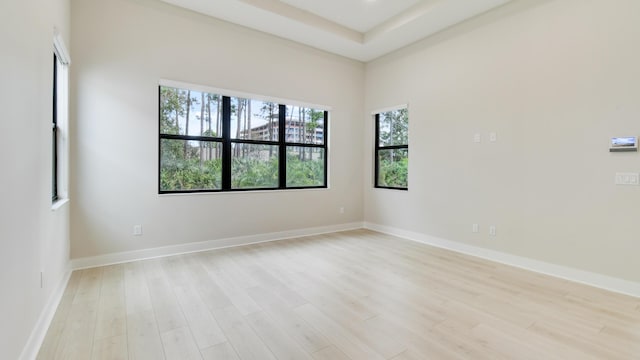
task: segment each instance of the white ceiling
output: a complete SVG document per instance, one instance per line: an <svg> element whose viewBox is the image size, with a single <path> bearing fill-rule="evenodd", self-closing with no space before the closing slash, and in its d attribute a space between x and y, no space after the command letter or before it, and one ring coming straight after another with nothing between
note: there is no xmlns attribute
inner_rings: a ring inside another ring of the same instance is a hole
<svg viewBox="0 0 640 360"><path fill-rule="evenodd" d="M369 61L434 34L446 28L506 3L512 0L161 0L175 5L261 31L354 59L362 61Z"/></svg>
<svg viewBox="0 0 640 360"><path fill-rule="evenodd" d="M435 0L426 1L416 0L308 0L280 0L280 1L323 17L344 26L362 33L366 32L386 21L389 17L397 15L422 2L435 2Z"/></svg>

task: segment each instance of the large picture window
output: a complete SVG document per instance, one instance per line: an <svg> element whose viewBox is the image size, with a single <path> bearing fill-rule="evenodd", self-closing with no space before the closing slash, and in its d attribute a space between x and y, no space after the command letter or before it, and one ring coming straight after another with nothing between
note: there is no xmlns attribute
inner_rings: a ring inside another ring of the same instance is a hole
<svg viewBox="0 0 640 360"><path fill-rule="evenodd" d="M159 90L159 118L160 123L159 140L159 193L209 192L282 189L327 188L327 145L326 132L328 121L328 112L310 107L297 106L170 86L160 85Z"/></svg>
<svg viewBox="0 0 640 360"><path fill-rule="evenodd" d="M405 107L399 109L377 113L375 115L375 181L374 186L377 188L387 188L403 190L408 190L408 165L409 157L408 134L408 109Z"/></svg>

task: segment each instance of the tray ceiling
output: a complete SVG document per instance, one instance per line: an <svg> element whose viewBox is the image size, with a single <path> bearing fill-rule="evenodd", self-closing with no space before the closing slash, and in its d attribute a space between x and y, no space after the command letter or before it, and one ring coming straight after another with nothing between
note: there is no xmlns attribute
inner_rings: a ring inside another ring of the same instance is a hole
<svg viewBox="0 0 640 360"><path fill-rule="evenodd" d="M512 0L302 0L161 0L171 4L261 31L360 61L369 61L434 34L444 29L506 3Z"/></svg>

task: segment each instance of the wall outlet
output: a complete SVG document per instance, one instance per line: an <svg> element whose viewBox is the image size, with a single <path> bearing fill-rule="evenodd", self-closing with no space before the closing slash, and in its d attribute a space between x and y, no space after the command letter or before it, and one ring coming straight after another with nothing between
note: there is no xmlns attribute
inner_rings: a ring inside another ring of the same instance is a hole
<svg viewBox="0 0 640 360"><path fill-rule="evenodd" d="M339 209L339 213L342 214L344 214L345 211L344 207L340 207Z"/></svg>
<svg viewBox="0 0 640 360"><path fill-rule="evenodd" d="M489 135L489 141L492 142L496 142L497 140L497 133L495 132L491 132Z"/></svg>
<svg viewBox="0 0 640 360"><path fill-rule="evenodd" d="M142 236L143 232L142 231L142 225L134 225L133 230L133 235L136 236Z"/></svg>
<svg viewBox="0 0 640 360"><path fill-rule="evenodd" d="M479 224L473 224L472 227L472 232L474 233L478 233L479 231Z"/></svg>
<svg viewBox="0 0 640 360"><path fill-rule="evenodd" d="M476 143L480 143L481 141L481 135L479 133L475 133L477 134L474 134L473 138L473 142Z"/></svg>
<svg viewBox="0 0 640 360"><path fill-rule="evenodd" d="M492 236L496 236L496 227L495 225L491 225L490 227L489 225L489 235Z"/></svg>

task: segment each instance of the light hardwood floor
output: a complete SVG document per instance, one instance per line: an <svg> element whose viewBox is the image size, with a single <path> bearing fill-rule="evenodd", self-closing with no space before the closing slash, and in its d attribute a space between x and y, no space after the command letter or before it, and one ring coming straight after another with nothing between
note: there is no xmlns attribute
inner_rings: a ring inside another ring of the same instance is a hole
<svg viewBox="0 0 640 360"><path fill-rule="evenodd" d="M38 359L211 359L306 360L522 359L640 359L640 299L621 295L365 230L359 230L129 263L74 272L39 353Z"/></svg>

